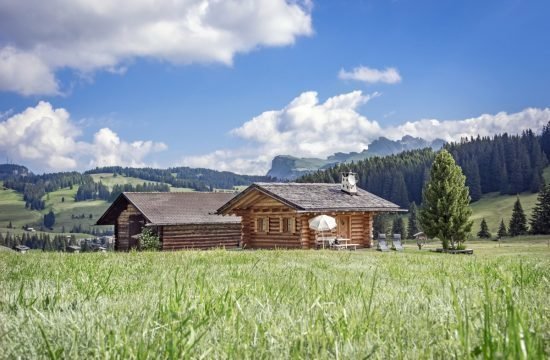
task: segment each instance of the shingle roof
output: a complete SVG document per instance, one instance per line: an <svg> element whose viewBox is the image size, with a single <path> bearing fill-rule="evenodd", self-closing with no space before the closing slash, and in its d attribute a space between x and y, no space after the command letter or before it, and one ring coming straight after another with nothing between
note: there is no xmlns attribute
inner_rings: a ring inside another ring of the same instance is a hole
<svg viewBox="0 0 550 360"><path fill-rule="evenodd" d="M218 210L219 213L223 213L228 209L239 199L255 189L282 202L299 211L395 211L400 211L399 206L393 203L368 192L362 189L358 188L357 194L351 195L341 191L341 184L313 183L255 183Z"/></svg>
<svg viewBox="0 0 550 360"><path fill-rule="evenodd" d="M232 193L215 193L197 192L149 193L125 192L112 204L114 205L122 197L134 205L147 219L152 225L169 225L192 224L217 223L236 223L240 222L240 218L235 216L220 216L215 213L220 206L229 201L236 195ZM106 211L105 216L111 208ZM101 219L97 222L100 223Z"/></svg>

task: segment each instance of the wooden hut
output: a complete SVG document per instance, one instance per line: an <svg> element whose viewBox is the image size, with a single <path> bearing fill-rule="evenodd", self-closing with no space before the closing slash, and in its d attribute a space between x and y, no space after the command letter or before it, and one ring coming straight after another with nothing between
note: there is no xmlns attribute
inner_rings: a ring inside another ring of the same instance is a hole
<svg viewBox="0 0 550 360"><path fill-rule="evenodd" d="M236 216L224 217L214 213L219 207L234 197L234 194L226 193L181 192L173 193L140 193L126 192L121 194L98 220L96 225L115 225L115 251L125 251L139 247L139 235L145 227L150 227L160 238L162 250L173 250L197 248L202 249L217 247L223 247L230 248L239 246L241 235L240 219Z"/></svg>
<svg viewBox="0 0 550 360"><path fill-rule="evenodd" d="M318 234L309 228L309 220L318 215L325 214L336 218L337 226L332 235L347 239L360 247L371 247L373 216L379 212L395 212L402 211L399 206L355 186L354 174L344 174L342 184L310 183L255 183L217 210L219 214L240 216L242 220L242 234L241 247L250 248L298 248L307 249L315 247Z"/></svg>

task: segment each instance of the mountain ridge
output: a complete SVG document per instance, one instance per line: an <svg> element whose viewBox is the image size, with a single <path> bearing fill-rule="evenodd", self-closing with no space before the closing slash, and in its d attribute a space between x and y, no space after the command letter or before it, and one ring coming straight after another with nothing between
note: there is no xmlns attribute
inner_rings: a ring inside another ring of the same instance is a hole
<svg viewBox="0 0 550 360"><path fill-rule="evenodd" d="M293 180L307 174L343 163L363 160L375 156L384 156L396 154L405 151L426 148L431 148L438 151L446 142L441 139L436 139L432 141L428 141L421 138L405 135L399 140L391 140L385 137L380 137L369 144L368 148L360 152L338 152L328 156L326 159L316 158L301 158L290 155L278 155L273 158L271 169L267 172L267 176L276 178L280 180Z"/></svg>

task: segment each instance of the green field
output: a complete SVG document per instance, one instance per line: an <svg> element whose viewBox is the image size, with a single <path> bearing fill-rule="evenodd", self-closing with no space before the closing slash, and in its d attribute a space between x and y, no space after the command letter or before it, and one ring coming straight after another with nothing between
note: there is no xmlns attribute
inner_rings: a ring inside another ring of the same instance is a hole
<svg viewBox="0 0 550 360"><path fill-rule="evenodd" d="M2 182L0 182L0 228L6 228L11 220L13 226L19 228L26 224L31 224L41 222L43 215L37 211L32 211L25 208L25 203L23 200L23 195L14 191L14 190L4 188Z"/></svg>
<svg viewBox="0 0 550 360"><path fill-rule="evenodd" d="M343 358L512 358L547 359L550 355L550 316L548 296L550 265L548 238L528 238L498 244L494 242L473 242L469 244L476 251L474 256L437 254L407 246L404 253L379 253L372 250L345 252L305 250L291 251L188 251L164 253L106 253L73 254L32 252L24 255L0 251L0 358Z"/></svg>
<svg viewBox="0 0 550 360"><path fill-rule="evenodd" d="M503 196L497 193L485 194L480 200L471 204L472 212L472 220L474 220L474 224L471 233L476 234L479 230L482 218L486 219L490 231L495 237L502 218L503 219L507 228L510 220L514 204L516 200L516 196ZM530 219L533 207L534 207L537 201L537 194L529 193L519 194L521 204L528 220Z"/></svg>
<svg viewBox="0 0 550 360"><path fill-rule="evenodd" d="M114 185L122 185L129 184L134 186L141 185L145 182L150 183L158 183L158 182L140 179L141 178L129 177L118 175L116 176L112 173L101 173L97 174L92 174L90 175L97 183L101 182L110 189L112 189ZM170 184L170 192L178 192L195 191L190 188L184 188L172 187Z"/></svg>

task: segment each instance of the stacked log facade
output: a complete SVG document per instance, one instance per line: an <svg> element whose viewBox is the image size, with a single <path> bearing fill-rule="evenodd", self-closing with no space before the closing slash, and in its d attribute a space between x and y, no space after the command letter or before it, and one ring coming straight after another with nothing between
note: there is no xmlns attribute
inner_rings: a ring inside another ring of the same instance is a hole
<svg viewBox="0 0 550 360"><path fill-rule="evenodd" d="M120 251L126 251L130 250L131 242L130 235L130 216L135 215L141 216L141 214L137 208L131 204L128 204L125 210L122 211L118 217L115 226L115 250Z"/></svg>
<svg viewBox="0 0 550 360"><path fill-rule="evenodd" d="M223 223L219 224L194 224L167 226L162 226L162 250L206 249L217 248L235 248L239 246L241 238L241 224L237 223Z"/></svg>
<svg viewBox="0 0 550 360"><path fill-rule="evenodd" d="M370 247L372 242L372 213L368 212L323 212L301 213L271 198L265 197L256 201L244 209L235 209L235 215L240 216L242 220L241 226L242 236L241 247L252 249L271 249L275 248L298 249L310 249L315 248L317 235L315 231L309 228L309 220L318 215L324 214L338 218L346 217L349 228L345 230L351 243L358 244L360 248ZM292 232L282 232L282 218L292 218L294 222L294 228ZM268 222L267 231L260 231L257 226L259 217ZM324 232L324 236L342 236L338 228L331 231Z"/></svg>

